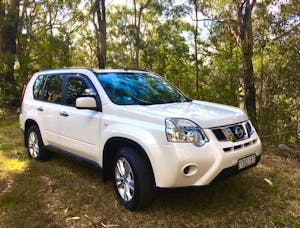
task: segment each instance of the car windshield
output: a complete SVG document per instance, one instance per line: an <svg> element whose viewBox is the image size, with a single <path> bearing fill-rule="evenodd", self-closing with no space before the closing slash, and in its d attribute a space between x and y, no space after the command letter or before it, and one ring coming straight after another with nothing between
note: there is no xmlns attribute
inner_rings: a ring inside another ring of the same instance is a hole
<svg viewBox="0 0 300 228"><path fill-rule="evenodd" d="M191 100L184 95L184 94L157 75L146 72L136 73L110 72L108 73L98 73L97 77L105 91L111 100L115 103L121 105L146 105L159 104L179 102L187 102Z"/></svg>

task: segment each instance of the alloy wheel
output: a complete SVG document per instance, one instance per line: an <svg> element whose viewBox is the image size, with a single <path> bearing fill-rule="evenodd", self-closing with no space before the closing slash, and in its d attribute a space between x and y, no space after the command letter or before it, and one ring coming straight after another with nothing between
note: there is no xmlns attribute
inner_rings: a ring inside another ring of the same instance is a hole
<svg viewBox="0 0 300 228"><path fill-rule="evenodd" d="M28 137L28 147L30 155L33 158L37 158L39 155L39 142L38 137L36 133L37 132L31 131Z"/></svg>
<svg viewBox="0 0 300 228"><path fill-rule="evenodd" d="M121 157L116 161L115 170L115 180L117 189L120 196L125 202L131 201L134 195L135 187L134 177L132 169L130 165L127 160L123 157Z"/></svg>

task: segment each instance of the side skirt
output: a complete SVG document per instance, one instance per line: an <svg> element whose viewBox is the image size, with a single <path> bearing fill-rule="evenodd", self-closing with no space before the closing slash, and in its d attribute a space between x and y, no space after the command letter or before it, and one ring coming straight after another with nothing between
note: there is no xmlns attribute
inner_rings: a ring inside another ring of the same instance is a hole
<svg viewBox="0 0 300 228"><path fill-rule="evenodd" d="M98 163L97 162L86 158L81 156L74 153L61 148L53 145L48 145L46 146L45 147L45 148L51 151L60 153L65 154L69 156L73 157L88 163L98 168L102 169L102 166Z"/></svg>

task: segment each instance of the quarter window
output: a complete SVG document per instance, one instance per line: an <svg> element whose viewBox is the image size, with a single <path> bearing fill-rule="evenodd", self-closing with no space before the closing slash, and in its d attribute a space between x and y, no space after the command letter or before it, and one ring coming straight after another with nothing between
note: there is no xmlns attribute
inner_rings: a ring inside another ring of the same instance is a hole
<svg viewBox="0 0 300 228"><path fill-rule="evenodd" d="M34 84L33 89L33 93L34 99L41 100L42 100L42 95L43 95L42 91L45 80L47 77L45 75L42 75L38 76Z"/></svg>
<svg viewBox="0 0 300 228"><path fill-rule="evenodd" d="M70 77L68 80L67 87L66 100L66 104L71 106L75 106L76 100L79 97L95 96L96 94L95 90L90 86L89 86L83 78L75 77Z"/></svg>
<svg viewBox="0 0 300 228"><path fill-rule="evenodd" d="M44 91L44 95L43 99L46 101L52 102L55 103L61 103L62 99L62 94L63 76L61 75L50 75L52 76L48 76L48 81L47 79Z"/></svg>

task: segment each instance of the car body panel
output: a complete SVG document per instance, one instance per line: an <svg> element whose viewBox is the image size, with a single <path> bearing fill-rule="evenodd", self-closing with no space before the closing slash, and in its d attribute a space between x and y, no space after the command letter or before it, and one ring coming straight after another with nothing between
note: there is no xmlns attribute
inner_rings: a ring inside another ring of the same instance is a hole
<svg viewBox="0 0 300 228"><path fill-rule="evenodd" d="M232 124L242 122L248 119L244 111L238 108L234 108L230 106L209 102L199 101L191 101L193 102L169 103L165 104L149 105L145 106L137 105L131 105L125 106L129 109L135 110L138 113L148 113L152 115L156 115L165 118L175 117L180 118L185 118L191 120L196 123L203 128L208 128Z"/></svg>
<svg viewBox="0 0 300 228"><path fill-rule="evenodd" d="M261 153L261 142L255 130L247 139L235 142L229 141L219 141L213 133L212 128L244 122L249 119L242 109L225 105L201 101L197 101L151 105L116 105L109 98L95 76L95 72L132 72L136 73L145 71L111 70L71 69L65 68L38 72L31 79L27 87L22 105L22 112L20 116L20 126L24 132L26 120L33 120L38 124L45 145L58 147L93 161L103 168L103 149L110 138L119 137L133 141L142 147L148 157L152 167L156 186L161 187L177 187L206 185L212 182L215 177L225 169L237 165L238 160L253 154L258 158ZM93 84L99 95L101 102L100 110L81 110L73 107L34 100L32 93L33 83L38 75L57 74L76 73L87 76ZM209 140L199 148L191 143L174 143L167 140L165 129L165 119L170 117L189 119L200 126ZM194 172L186 176L183 170L188 166L194 167ZM64 117L59 114L64 111L70 116ZM234 148L227 153L224 148ZM38 111L39 106L44 111Z"/></svg>
<svg viewBox="0 0 300 228"><path fill-rule="evenodd" d="M102 117L102 112L92 110L84 109L78 109L74 107L68 106L64 106L60 108L60 113L65 113L69 116L59 116L59 130L60 142L59 146L66 150L72 151L91 160L95 160L99 159L100 133L100 125Z"/></svg>

